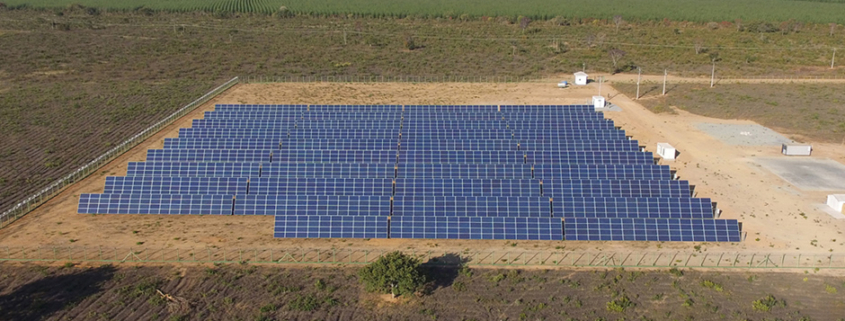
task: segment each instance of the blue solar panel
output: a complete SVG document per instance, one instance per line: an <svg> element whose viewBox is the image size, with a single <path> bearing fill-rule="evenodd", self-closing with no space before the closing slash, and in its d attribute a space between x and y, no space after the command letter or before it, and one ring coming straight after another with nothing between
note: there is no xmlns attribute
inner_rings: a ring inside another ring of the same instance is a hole
<svg viewBox="0 0 845 321"><path fill-rule="evenodd" d="M390 164L380 163L376 164L356 163L272 163L262 167L260 173L262 177L302 177L325 178L396 178L397 166L391 163Z"/></svg>
<svg viewBox="0 0 845 321"><path fill-rule="evenodd" d="M84 214L199 214L222 215L231 215L233 206L232 195L192 194L81 194L79 203L78 212Z"/></svg>
<svg viewBox="0 0 845 321"><path fill-rule="evenodd" d="M284 140L280 139L235 139L197 138L193 139L189 138L164 138L164 149L268 149L280 149Z"/></svg>
<svg viewBox="0 0 845 321"><path fill-rule="evenodd" d="M390 238L436 239L476 239L499 240L563 240L561 219L557 218L525 217L442 217L420 216L393 216L390 223Z"/></svg>
<svg viewBox="0 0 845 321"><path fill-rule="evenodd" d="M168 162L164 163L156 162L129 162L126 176L170 176L193 177L259 177L262 173L262 163L209 163L187 162ZM266 167L269 163L263 165Z"/></svg>
<svg viewBox="0 0 845 321"><path fill-rule="evenodd" d="M281 238L388 238L388 218L376 216L332 216L328 215L316 216L282 215L275 216L274 237Z"/></svg>
<svg viewBox="0 0 845 321"><path fill-rule="evenodd" d="M687 181L662 180L552 180L540 180L543 186L543 195L551 196L555 198L568 197L691 197L691 187Z"/></svg>
<svg viewBox="0 0 845 321"><path fill-rule="evenodd" d="M232 195L242 193L247 193L248 182L248 178L221 177L173 177L151 176L130 176L122 177L108 176L106 179L104 194L227 194Z"/></svg>
<svg viewBox="0 0 845 321"><path fill-rule="evenodd" d="M502 140L426 140L401 142L401 150L464 150L483 151L506 150L549 150L572 151L640 151L640 147L636 140L595 140L573 141L537 141L531 140L523 141L519 141L508 139Z"/></svg>
<svg viewBox="0 0 845 321"><path fill-rule="evenodd" d="M395 194L401 196L427 195L444 196L495 196L499 197L512 196L519 196L534 197L542 195L538 180L528 179L447 179L427 178L423 179L407 178L398 178L396 181L396 189Z"/></svg>
<svg viewBox="0 0 845 321"><path fill-rule="evenodd" d="M428 216L451 217L461 216L468 217L551 217L551 203L548 197L497 197L485 196L481 197L471 196L440 196L422 195L408 196L396 195L394 199L392 209L393 216Z"/></svg>
<svg viewBox="0 0 845 321"><path fill-rule="evenodd" d="M566 218L564 224L565 240L596 241L676 241L699 242L741 242L740 224L735 220L711 219L630 218Z"/></svg>
<svg viewBox="0 0 845 321"><path fill-rule="evenodd" d="M672 178L672 173L669 166L661 165L646 165L640 164L618 165L584 164L575 165L567 164L537 164L530 168L530 178L547 179L561 179L565 180L582 179L604 179L627 180L668 180Z"/></svg>
<svg viewBox="0 0 845 321"><path fill-rule="evenodd" d="M576 218L584 217L595 218L705 218L714 219L714 212L710 199L690 198L627 197L562 197L553 201L553 211L555 217Z"/></svg>
<svg viewBox="0 0 845 321"><path fill-rule="evenodd" d="M146 160L150 162L272 162L274 159L274 153L278 153L281 151L275 150L223 149L149 149Z"/></svg>
<svg viewBox="0 0 845 321"><path fill-rule="evenodd" d="M549 164L604 164L608 163L621 164L654 164L654 156L649 152L588 151L590 152L553 150L541 151L464 151L432 150L411 150L407 151L401 151L399 157L402 163L472 163Z"/></svg>
<svg viewBox="0 0 845 321"><path fill-rule="evenodd" d="M309 216L332 215L361 216L381 216L385 217L389 215L390 196L333 195L237 195L235 198L234 215L305 215Z"/></svg>
<svg viewBox="0 0 845 321"><path fill-rule="evenodd" d="M263 177L259 178L250 178L248 186L240 194L260 195L264 194L275 195L334 195L389 196L393 194L393 179L389 178L322 178L300 177Z"/></svg>
<svg viewBox="0 0 845 321"><path fill-rule="evenodd" d="M232 104L215 104L215 111L231 110L235 111L240 110L292 110L290 111L298 110L303 111L307 109L309 105L297 104Z"/></svg>
<svg viewBox="0 0 845 321"><path fill-rule="evenodd" d="M414 163L402 163L398 168L398 178L449 178L482 179L486 178L491 179L522 179L531 178L531 166L523 164L450 164L440 163L436 164Z"/></svg>

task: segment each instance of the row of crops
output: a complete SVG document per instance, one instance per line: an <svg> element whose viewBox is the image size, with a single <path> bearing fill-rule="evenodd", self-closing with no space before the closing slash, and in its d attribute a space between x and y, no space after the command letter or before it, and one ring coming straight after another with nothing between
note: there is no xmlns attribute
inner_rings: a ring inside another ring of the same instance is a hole
<svg viewBox="0 0 845 321"><path fill-rule="evenodd" d="M572 18L610 18L618 14L627 20L660 20L665 19L703 22L714 21L732 21L736 19L766 21L785 21L791 19L807 22L824 23L845 23L845 0L821 0L807 1L785 0L564 0L428 0L424 1L414 0L0 0L11 7L24 5L43 8L58 8L73 4L106 9L130 10L142 7L158 10L175 11L196 11L262 13L271 14L283 6L295 13L326 15L351 14L376 17L402 17L409 16L432 17L459 17L464 14L471 17L492 16L509 16L522 15L536 19L547 19L557 16Z"/></svg>

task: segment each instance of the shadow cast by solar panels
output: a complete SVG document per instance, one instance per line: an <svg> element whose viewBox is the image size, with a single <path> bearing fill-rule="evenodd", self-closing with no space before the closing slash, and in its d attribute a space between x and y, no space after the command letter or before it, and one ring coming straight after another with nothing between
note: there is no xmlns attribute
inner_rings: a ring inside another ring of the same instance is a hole
<svg viewBox="0 0 845 321"><path fill-rule="evenodd" d="M742 226L735 220L715 220L716 206L709 198L694 198L692 187L667 166L655 164L657 159L590 105L547 106L533 105L218 105L202 119L194 120L191 128L181 128L179 138L165 138L163 149L149 150L146 162L129 162L126 177L108 177L103 194L81 194L78 213L107 214L166 214L275 215L274 236L284 238L396 238L505 240L628 240L736 242Z"/></svg>

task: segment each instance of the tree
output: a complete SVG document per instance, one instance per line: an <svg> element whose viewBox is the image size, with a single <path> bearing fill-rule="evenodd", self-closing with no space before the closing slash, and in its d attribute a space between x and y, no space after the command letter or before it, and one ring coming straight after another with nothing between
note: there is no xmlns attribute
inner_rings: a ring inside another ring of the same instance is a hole
<svg viewBox="0 0 845 321"><path fill-rule="evenodd" d="M611 58L613 62L614 73L615 72L619 69L617 67L618 61L622 59L621 58L625 56L626 52L620 49L616 48L612 48L608 50L608 53Z"/></svg>
<svg viewBox="0 0 845 321"><path fill-rule="evenodd" d="M425 274L421 271L420 260L398 251L386 254L377 260L359 271L359 277L361 281L365 286L367 291L385 293L390 293L394 298L397 296L411 294L421 288L426 281Z"/></svg>
<svg viewBox="0 0 845 321"><path fill-rule="evenodd" d="M616 27L616 31L618 34L618 30L623 21L624 21L621 15L617 15L613 17L613 21Z"/></svg>

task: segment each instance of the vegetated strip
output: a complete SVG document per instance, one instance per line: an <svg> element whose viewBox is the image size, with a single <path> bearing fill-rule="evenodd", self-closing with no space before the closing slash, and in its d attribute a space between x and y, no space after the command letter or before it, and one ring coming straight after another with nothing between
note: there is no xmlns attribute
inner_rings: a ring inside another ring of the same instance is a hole
<svg viewBox="0 0 845 321"><path fill-rule="evenodd" d="M485 17L504 17L515 20L520 16L538 20L546 20L558 17L573 19L610 19L617 15L631 21L656 21L666 19L677 21L709 22L730 21L739 18L748 21L786 21L790 20L819 23L845 23L845 16L840 14L845 8L845 2L833 0L802 1L786 0L746 0L742 1L722 0L596 0L587 2L572 0L546 1L540 0L525 0L517 2L504 0L475 1L463 0L398 1L392 0L277 0L255 1L231 0L122 0L114 1L92 0L6 0L6 4L11 8L33 7L38 8L64 8L72 4L112 10L157 10L177 12L194 11L205 11L220 14L226 13L301 14L323 16L358 16L382 18L401 18L408 17L458 19Z"/></svg>
<svg viewBox="0 0 845 321"><path fill-rule="evenodd" d="M174 121L238 83L240 78L235 77L178 110L172 114L118 145L90 162L26 199L0 215L0 228L5 227L56 195L66 187L86 177L116 157L121 155Z"/></svg>

